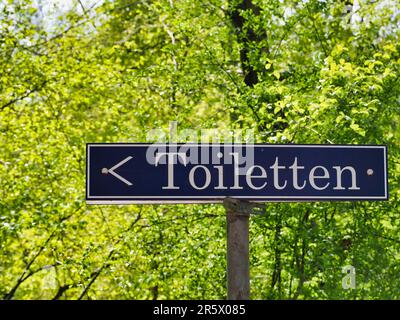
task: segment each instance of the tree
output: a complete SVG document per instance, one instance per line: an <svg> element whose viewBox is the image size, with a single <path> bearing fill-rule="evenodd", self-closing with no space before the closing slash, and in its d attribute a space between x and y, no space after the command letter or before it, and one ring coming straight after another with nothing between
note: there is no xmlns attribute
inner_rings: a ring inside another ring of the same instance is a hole
<svg viewBox="0 0 400 320"><path fill-rule="evenodd" d="M199 1L104 1L90 7L79 1L51 30L44 28L33 17L37 9L29 0L0 4L0 147L0 295L5 299L102 299L225 298L225 214L220 205L86 206L84 200L85 148L87 142L144 142L149 129L168 129L170 121L178 121L179 128L215 128L219 130L256 129L257 142L387 144L389 148L390 202L267 204L265 215L251 217L251 298L325 299L364 298L398 299L397 289L399 250L398 226L399 176L399 58L397 1L358 1L351 5L338 1L217 0ZM345 264L356 268L357 290L344 290L341 286Z"/></svg>

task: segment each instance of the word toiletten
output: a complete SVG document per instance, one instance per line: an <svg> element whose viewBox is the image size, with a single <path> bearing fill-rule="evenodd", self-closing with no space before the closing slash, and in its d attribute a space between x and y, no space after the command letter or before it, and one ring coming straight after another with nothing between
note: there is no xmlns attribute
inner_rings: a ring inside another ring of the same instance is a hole
<svg viewBox="0 0 400 320"><path fill-rule="evenodd" d="M181 144L87 144L87 182L86 199L88 203L96 204L121 203L180 203L221 202L225 197L229 197L254 201L273 201L384 200L388 199L387 176L387 151L385 146L331 145L301 145Z"/></svg>

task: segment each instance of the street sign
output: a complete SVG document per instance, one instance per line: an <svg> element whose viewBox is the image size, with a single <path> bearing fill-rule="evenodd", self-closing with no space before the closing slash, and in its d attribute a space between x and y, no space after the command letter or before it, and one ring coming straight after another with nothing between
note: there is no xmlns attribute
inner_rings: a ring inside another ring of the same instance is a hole
<svg viewBox="0 0 400 320"><path fill-rule="evenodd" d="M387 146L341 145L277 145L257 144L253 145L239 144L104 144L92 143L87 145L86 201L90 204L165 203L220 203L227 197L243 200L266 202L271 201L337 201L388 200L387 173Z"/></svg>

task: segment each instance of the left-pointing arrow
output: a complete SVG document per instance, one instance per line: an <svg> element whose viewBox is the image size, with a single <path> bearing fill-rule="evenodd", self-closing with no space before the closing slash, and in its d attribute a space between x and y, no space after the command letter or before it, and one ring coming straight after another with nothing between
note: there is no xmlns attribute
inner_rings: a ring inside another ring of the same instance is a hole
<svg viewBox="0 0 400 320"><path fill-rule="evenodd" d="M133 158L132 156L129 156L118 163L109 169L105 168L102 169L102 173L104 174L108 174L109 173L131 187L132 183L118 174L113 170L115 170Z"/></svg>

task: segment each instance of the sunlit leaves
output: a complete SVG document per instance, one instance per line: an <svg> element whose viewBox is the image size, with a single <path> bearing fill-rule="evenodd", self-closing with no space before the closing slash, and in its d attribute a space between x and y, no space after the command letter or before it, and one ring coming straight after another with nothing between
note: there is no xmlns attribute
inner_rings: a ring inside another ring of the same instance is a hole
<svg viewBox="0 0 400 320"><path fill-rule="evenodd" d="M85 206L84 201L85 147L86 142L144 142L150 129L161 128L168 132L169 121L177 121L180 128L203 129L255 129L258 143L348 143L387 144L389 148L389 172L391 201L384 203L267 204L266 215L251 218L251 279L252 298L398 298L399 256L398 222L399 206L399 72L398 17L390 6L382 9L382 1L367 2L350 13L341 1L253 1L260 11L242 10L245 37L238 36L228 12L242 1L105 1L105 2L84 15L75 10L62 17L53 30L47 30L32 22L37 10L29 1L10 2L1 12L0 67L0 295L4 298L24 272L33 272L15 291L14 298L99 298L103 299L224 298L226 278L224 209L219 205L139 206ZM357 268L359 290L355 293L341 289L343 264L352 264ZM246 86L240 52L246 44L246 61L257 74L257 84Z"/></svg>

